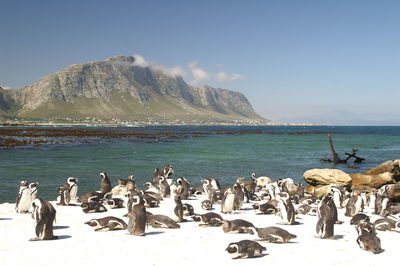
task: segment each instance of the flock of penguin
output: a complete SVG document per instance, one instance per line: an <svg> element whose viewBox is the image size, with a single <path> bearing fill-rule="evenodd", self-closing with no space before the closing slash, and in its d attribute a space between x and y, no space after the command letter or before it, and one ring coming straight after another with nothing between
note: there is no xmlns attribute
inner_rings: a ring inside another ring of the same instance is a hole
<svg viewBox="0 0 400 266"><path fill-rule="evenodd" d="M314 215L318 217L316 225L316 236L323 239L334 238L334 225L342 223L338 218L338 208L346 208L345 216L351 217L350 224L354 225L358 234L356 241L360 248L376 254L381 252L381 242L377 234L377 230L400 232L400 206L388 198L388 187L384 186L373 192L363 192L355 190L350 193L340 186L332 186L330 191L321 200L305 192L302 184L296 184L289 178L273 182L267 177L257 177L252 173L251 181L245 183L243 178L238 178L233 186L223 189L216 178L207 178L202 181L202 187L193 188L185 178L179 176L174 183L171 178L175 171L171 165L166 165L161 170L156 168L152 180L146 183L147 189L142 191L136 186L134 176L117 180L118 185L113 188L106 172L100 173L101 179L100 190L87 193L78 197L78 178L68 177L66 183L58 189L59 194L56 204L61 206L80 205L84 213L106 212L107 208L127 208L127 212L124 216L129 218L128 225L123 219L112 216L90 220L85 223L97 231L120 230L127 229L130 235L144 236L147 226L155 228L180 228L179 224L188 220L184 217L190 217L201 226L210 227L222 227L224 233L241 233L258 234L258 241L246 240L230 243L225 250L234 258L247 258L261 256L266 249L259 241L275 243L286 243L297 237L284 229L276 226L257 228L250 222L243 219L226 220L216 212L211 212L216 204L220 205L221 213L226 214L242 209L244 203L254 202L252 206L256 214L278 214L282 220L280 224L296 225L296 215ZM21 180L17 196L15 210L19 213L30 212L36 224L35 231L37 237L30 240L47 240L58 239L53 234L53 226L56 216L56 210L51 203L37 197L37 184ZM174 211L176 219L164 215L150 213L147 209L159 206L165 198L173 198L175 203ZM201 202L201 207L209 212L200 215L195 213L193 206L181 202L200 195L205 195L207 199ZM381 216L372 223L371 217L362 212L365 206L374 209L374 214ZM300 204L296 211L293 204Z"/></svg>

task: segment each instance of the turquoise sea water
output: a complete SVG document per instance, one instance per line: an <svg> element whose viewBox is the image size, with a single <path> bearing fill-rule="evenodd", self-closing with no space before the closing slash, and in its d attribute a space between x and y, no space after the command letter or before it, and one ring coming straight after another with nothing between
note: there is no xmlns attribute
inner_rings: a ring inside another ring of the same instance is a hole
<svg viewBox="0 0 400 266"><path fill-rule="evenodd" d="M247 181L253 171L259 176L268 176L274 180L289 177L299 182L303 182L303 173L310 168L338 168L350 173L365 171L385 161L400 158L400 127L345 127L259 126L255 127L231 126L219 127L205 126L201 127L179 126L162 127L163 131L180 132L198 132L211 133L200 137L190 137L165 140L161 139L157 141L120 139L101 139L84 144L80 143L44 145L40 146L8 148L0 150L0 202L14 202L20 179L39 182L38 195L44 199L55 200L57 196L57 187L63 185L67 177L72 176L79 178L79 194L99 189L100 178L99 173L106 170L114 186L116 178L125 178L131 174L135 174L137 184L141 185L151 179L155 167L161 167L166 164L172 164L175 170L174 178L184 176L192 185L200 185L200 180L210 176L218 178L223 186L231 185L237 177L245 177ZM332 135L334 146L341 158L345 158L344 152L351 152L351 148L359 148L358 155L367 159L364 164L335 165L331 163L322 163L319 159L331 157L327 137L328 132ZM236 135L215 135L216 130L222 130L233 133L240 132ZM140 130L151 132L158 131L161 127L146 127Z"/></svg>

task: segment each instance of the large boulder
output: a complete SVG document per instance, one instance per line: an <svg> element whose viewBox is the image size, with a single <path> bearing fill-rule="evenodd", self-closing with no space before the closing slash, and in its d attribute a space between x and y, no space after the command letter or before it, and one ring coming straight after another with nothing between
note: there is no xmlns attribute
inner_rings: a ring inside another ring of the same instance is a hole
<svg viewBox="0 0 400 266"><path fill-rule="evenodd" d="M305 190L306 192L315 196L318 198L321 198L330 192L331 192L331 187L335 186L333 185L321 185L313 186L309 185Z"/></svg>
<svg viewBox="0 0 400 266"><path fill-rule="evenodd" d="M387 161L365 172L366 175L377 175L382 174L386 172L391 172L394 166L395 162L393 161Z"/></svg>
<svg viewBox="0 0 400 266"><path fill-rule="evenodd" d="M350 185L352 180L349 174L337 169L311 169L304 172L303 176L306 182L311 185L313 186L320 185L327 185L334 184L346 186Z"/></svg>
<svg viewBox="0 0 400 266"><path fill-rule="evenodd" d="M352 179L352 189L357 189L360 187L366 186L372 188L379 188L384 185L386 184L393 183L394 179L393 178L393 174L388 172L383 172L385 173L374 175L368 175L360 173L350 174L350 175Z"/></svg>

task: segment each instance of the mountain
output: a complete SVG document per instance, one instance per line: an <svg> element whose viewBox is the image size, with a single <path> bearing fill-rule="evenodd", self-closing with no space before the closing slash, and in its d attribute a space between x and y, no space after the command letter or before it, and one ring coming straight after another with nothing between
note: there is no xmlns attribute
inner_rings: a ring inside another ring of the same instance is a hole
<svg viewBox="0 0 400 266"><path fill-rule="evenodd" d="M14 116L19 118L40 119L50 120L55 119L82 120L95 118L105 121L119 120L132 121L154 120L163 121L199 121L218 122L239 120L244 121L268 121L255 113L251 105L242 93L208 86L194 87L187 84L181 76L172 76L157 68L136 65L134 56L116 56L107 60L73 65L43 78L28 86L13 90L0 89L0 116Z"/></svg>

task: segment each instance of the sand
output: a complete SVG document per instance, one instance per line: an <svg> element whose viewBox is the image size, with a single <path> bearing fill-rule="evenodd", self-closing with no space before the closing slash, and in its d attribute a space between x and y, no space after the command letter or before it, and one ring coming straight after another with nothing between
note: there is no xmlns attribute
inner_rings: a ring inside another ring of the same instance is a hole
<svg viewBox="0 0 400 266"><path fill-rule="evenodd" d="M349 224L350 218L344 216L344 209L339 209L339 219L345 223L335 226L335 240L315 238L316 216L300 215L296 216L297 225L277 225L281 220L278 215L256 215L250 203L244 204L244 209L230 214L222 214L223 218L230 220L237 219L246 219L258 227L279 226L298 236L287 244L279 244L259 242L268 249L262 257L249 259L232 259L225 249L229 243L247 239L251 240L258 239L257 235L243 234L225 234L221 227L201 227L188 216L188 222L181 223L181 229L156 229L148 226L145 236L130 236L126 230L103 232L96 232L84 222L94 218L109 216L123 217L127 209L111 209L107 212L101 213L85 214L79 206L58 206L53 202L57 212L54 234L60 239L47 241L28 241L35 236L35 224L30 214L19 214L15 212L13 203L4 203L0 205L0 243L1 265L120 265L267 265L299 265L363 265L395 264L399 257L398 245L400 240L400 233L378 231L378 236L381 240L383 252L376 255L360 249L356 242L357 234L354 226ZM173 199L165 199L158 208L147 208L154 214L164 214L176 219L173 210L175 205ZM182 202L191 204L197 214L208 212L200 208L200 202L206 198L203 196ZM220 205L215 205L215 212L220 213ZM371 220L375 221L379 216L373 216ZM365 213L370 213L367 208ZM127 222L128 218L122 218Z"/></svg>

